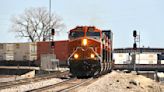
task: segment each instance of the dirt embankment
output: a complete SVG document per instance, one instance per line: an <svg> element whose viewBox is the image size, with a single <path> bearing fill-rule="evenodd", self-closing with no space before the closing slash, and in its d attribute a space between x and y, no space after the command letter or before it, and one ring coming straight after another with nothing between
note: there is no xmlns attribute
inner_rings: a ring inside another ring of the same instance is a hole
<svg viewBox="0 0 164 92"><path fill-rule="evenodd" d="M137 75L132 73L127 73L129 74L126 73L113 71L113 72L106 75L101 78L97 81L88 86L83 88L84 89L79 90L79 92L164 92L164 87L158 83L153 80L152 80L141 75Z"/></svg>

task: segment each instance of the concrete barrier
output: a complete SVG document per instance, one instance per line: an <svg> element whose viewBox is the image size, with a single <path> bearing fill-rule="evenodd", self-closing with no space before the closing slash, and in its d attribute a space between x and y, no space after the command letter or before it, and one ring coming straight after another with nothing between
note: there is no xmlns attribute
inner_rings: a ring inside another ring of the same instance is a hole
<svg viewBox="0 0 164 92"><path fill-rule="evenodd" d="M32 71L31 71L27 73L20 76L20 77L25 78L31 78L35 77L35 70L34 70Z"/></svg>
<svg viewBox="0 0 164 92"><path fill-rule="evenodd" d="M0 77L0 82L8 82L18 80L29 78L31 78L35 77L35 70L31 71L22 75L16 75L10 76L6 78L7 77L1 78Z"/></svg>

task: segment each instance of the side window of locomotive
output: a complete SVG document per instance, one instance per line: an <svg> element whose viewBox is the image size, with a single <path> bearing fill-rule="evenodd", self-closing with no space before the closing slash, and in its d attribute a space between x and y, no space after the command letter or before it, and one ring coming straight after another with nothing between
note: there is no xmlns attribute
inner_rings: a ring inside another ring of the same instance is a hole
<svg viewBox="0 0 164 92"><path fill-rule="evenodd" d="M88 36L95 39L99 40L100 38L100 32L91 32L89 31L85 34Z"/></svg>

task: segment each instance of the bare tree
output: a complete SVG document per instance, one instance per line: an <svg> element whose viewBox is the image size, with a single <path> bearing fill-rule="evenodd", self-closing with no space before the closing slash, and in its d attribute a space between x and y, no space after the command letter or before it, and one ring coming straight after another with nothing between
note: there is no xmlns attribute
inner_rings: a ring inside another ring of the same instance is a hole
<svg viewBox="0 0 164 92"><path fill-rule="evenodd" d="M10 30L16 33L17 33L18 38L19 37L25 37L29 38L32 42L40 41L44 41L50 39L50 31L52 28L56 30L54 31L59 31L63 29L65 27L60 17L56 15L53 13L52 12L50 16L49 13L47 9L42 7L43 8L34 8L26 9L23 14L17 16L12 18L12 30Z"/></svg>

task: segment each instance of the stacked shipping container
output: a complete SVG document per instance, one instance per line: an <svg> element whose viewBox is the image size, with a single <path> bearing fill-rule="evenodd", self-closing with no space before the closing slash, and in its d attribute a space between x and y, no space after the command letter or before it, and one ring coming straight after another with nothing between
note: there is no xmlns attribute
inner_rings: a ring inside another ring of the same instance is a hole
<svg viewBox="0 0 164 92"><path fill-rule="evenodd" d="M37 51L36 53L37 48L36 47L36 43L1 43L0 46L0 61L33 61L37 59L36 55Z"/></svg>
<svg viewBox="0 0 164 92"><path fill-rule="evenodd" d="M129 64L131 62L129 62L131 58L130 58L128 53L116 53L113 55L115 62L115 64Z"/></svg>
<svg viewBox="0 0 164 92"><path fill-rule="evenodd" d="M140 53L142 54L137 54L136 57L136 64L157 64L157 59L158 61L157 57L157 53Z"/></svg>
<svg viewBox="0 0 164 92"><path fill-rule="evenodd" d="M7 61L14 60L14 51L13 44L11 43L1 43L0 46L0 61Z"/></svg>
<svg viewBox="0 0 164 92"><path fill-rule="evenodd" d="M157 64L158 58L157 57L157 53L142 53L140 54L136 54L136 61L135 59L136 64ZM115 64L129 64L133 62L131 62L132 60L132 55L131 55L128 53L114 53L114 55L113 55L115 60Z"/></svg>
<svg viewBox="0 0 164 92"><path fill-rule="evenodd" d="M26 61L35 61L37 58L36 54L37 54L36 50L37 51L36 43L15 43L14 46L14 60L17 61L23 61L21 60Z"/></svg>

